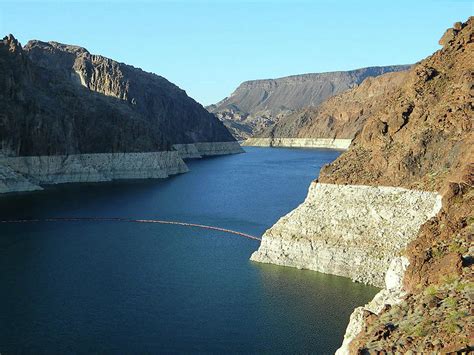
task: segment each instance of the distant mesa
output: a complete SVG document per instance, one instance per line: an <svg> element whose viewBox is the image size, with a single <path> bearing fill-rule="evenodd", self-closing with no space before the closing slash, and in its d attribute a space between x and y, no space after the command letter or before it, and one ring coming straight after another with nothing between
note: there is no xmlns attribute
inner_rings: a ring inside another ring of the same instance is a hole
<svg viewBox="0 0 474 355"><path fill-rule="evenodd" d="M343 92L360 84L367 78L381 75L388 72L408 70L409 65L400 65L396 66L371 67L348 71L296 75L275 79L245 81L228 97L216 104L206 107L209 111L215 113L226 125L237 139L245 139L261 132L299 110L310 107L314 108L318 106L328 98Z"/></svg>

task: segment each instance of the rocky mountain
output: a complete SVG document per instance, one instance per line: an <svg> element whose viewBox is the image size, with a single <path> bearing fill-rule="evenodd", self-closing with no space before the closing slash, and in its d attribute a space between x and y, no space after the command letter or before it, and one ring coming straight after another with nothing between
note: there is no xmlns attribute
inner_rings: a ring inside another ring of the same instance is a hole
<svg viewBox="0 0 474 355"><path fill-rule="evenodd" d="M254 135L247 143L253 145L273 146L280 145L279 142L283 140L283 145L289 145L290 140L296 144L306 141L325 139L337 140L350 142L365 123L368 117L385 105L383 98L389 93L401 85L407 76L407 71L399 71L365 79L360 85L341 94L331 97L316 107L308 107L291 114L268 128Z"/></svg>
<svg viewBox="0 0 474 355"><path fill-rule="evenodd" d="M238 139L248 138L263 129L272 125L281 118L306 107L316 107L329 97L343 92L358 85L366 78L373 77L389 72L405 70L410 66L396 66L374 67L346 71L297 75L275 79L247 81L243 83L228 97L216 104L208 107L209 111L215 113L229 128Z"/></svg>
<svg viewBox="0 0 474 355"><path fill-rule="evenodd" d="M373 106L347 152L321 170L319 179L311 185L306 201L279 221L265 233L259 250L251 256L253 260L311 269L350 277L356 280L384 287L369 304L356 309L351 317L342 346L337 354L383 353L472 351L474 345L472 339L474 319L472 315L473 280L474 162L473 104L474 88L474 17L463 23L459 22L447 31L440 41L443 48L410 69L403 80L378 98L383 104ZM363 105L364 112L370 108Z"/></svg>
<svg viewBox="0 0 474 355"><path fill-rule="evenodd" d="M186 167L181 158L212 154L241 152L239 145L222 123L179 88L162 77L104 57L91 54L84 48L51 42L31 41L23 48L11 34L0 41L0 167L1 191L6 192L22 189L25 181L31 181L29 189L43 183L98 180L133 177L162 177L175 172L185 171ZM144 156L143 165L137 171L137 163L130 164L128 153L148 153L169 152ZM152 165L146 167L145 161ZM129 166L128 173L123 171Z"/></svg>

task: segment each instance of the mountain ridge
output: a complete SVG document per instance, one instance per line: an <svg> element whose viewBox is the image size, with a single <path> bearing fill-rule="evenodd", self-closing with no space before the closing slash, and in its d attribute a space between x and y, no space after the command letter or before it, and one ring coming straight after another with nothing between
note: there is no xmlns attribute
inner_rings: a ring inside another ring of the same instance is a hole
<svg viewBox="0 0 474 355"><path fill-rule="evenodd" d="M239 153L243 150L222 123L178 87L164 78L102 56L90 54L85 48L52 42L30 41L24 48L12 34L3 38L0 42L0 193L42 189L40 185L72 182L107 181L118 179L164 178L170 175L188 171L183 159L213 155Z"/></svg>
<svg viewBox="0 0 474 355"><path fill-rule="evenodd" d="M369 67L345 71L339 71L319 73L310 73L287 76L283 78L251 80L241 83L230 96L213 105L207 106L208 110L216 114L231 130L238 139L247 138L261 130L272 125L280 119L302 108L313 106L317 106L329 97L347 90L359 84L367 77L380 75L387 72L404 70L409 69L409 64L399 66L387 66Z"/></svg>

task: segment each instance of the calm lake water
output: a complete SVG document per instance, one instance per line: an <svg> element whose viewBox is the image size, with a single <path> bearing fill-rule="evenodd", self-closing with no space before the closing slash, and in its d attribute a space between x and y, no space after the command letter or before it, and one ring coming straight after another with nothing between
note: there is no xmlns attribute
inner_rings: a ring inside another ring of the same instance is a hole
<svg viewBox="0 0 474 355"><path fill-rule="evenodd" d="M350 314L355 306L363 304L373 297L377 289L352 282L348 279L313 272L250 262L248 257L258 248L259 242L220 232L157 224L130 224L118 222L46 222L34 224L0 224L0 353L62 353L67 352L126 353L187 352L288 352L332 353L340 345ZM248 148L245 154L189 161L190 172L164 180L58 186L40 192L0 197L0 219L63 217L116 217L165 219L219 226L259 236L282 216L303 201L310 183L317 175L322 165L335 159L339 153L327 150Z"/></svg>

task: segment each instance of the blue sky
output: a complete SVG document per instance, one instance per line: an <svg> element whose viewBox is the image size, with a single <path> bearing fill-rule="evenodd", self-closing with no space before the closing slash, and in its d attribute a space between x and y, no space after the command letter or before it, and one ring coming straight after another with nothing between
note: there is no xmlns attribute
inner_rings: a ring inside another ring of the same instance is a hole
<svg viewBox="0 0 474 355"><path fill-rule="evenodd" d="M414 63L440 48L437 43L446 28L459 20L466 20L473 12L473 2L460 0L444 1L403 0L399 1L291 1L287 0L225 1L186 0L170 1L41 1L27 2L19 0L12 2L0 0L0 35L13 34L24 44L30 39L50 40L84 46L92 53L103 55L161 75L186 90L188 94L203 104L214 103L227 96L244 80L272 78L301 73L346 70L369 66Z"/></svg>

